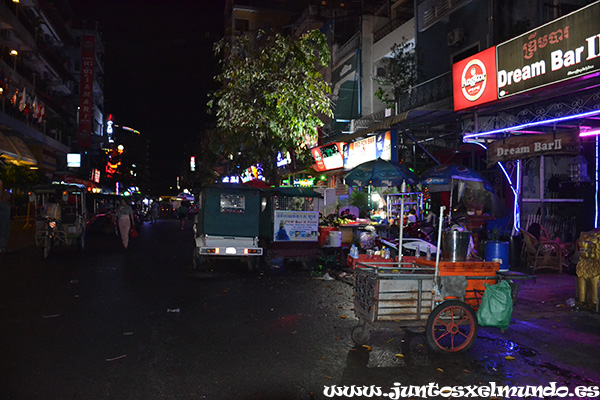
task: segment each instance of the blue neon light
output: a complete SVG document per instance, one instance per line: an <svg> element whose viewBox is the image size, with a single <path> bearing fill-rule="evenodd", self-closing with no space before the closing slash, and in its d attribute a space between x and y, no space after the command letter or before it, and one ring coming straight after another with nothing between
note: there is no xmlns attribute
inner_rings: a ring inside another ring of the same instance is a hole
<svg viewBox="0 0 600 400"><path fill-rule="evenodd" d="M542 121L538 121L515 126L507 128L498 129L486 132L469 134L464 136L463 141L466 140L478 137L491 135L513 130L518 130L531 127L547 124L555 123L574 119L587 117L595 115L600 114L600 110L589 111L589 112L550 119Z"/></svg>

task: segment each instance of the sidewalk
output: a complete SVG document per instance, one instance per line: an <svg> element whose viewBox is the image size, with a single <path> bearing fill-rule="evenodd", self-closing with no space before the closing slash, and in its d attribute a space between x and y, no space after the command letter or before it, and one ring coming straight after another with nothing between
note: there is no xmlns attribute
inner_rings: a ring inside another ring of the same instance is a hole
<svg viewBox="0 0 600 400"><path fill-rule="evenodd" d="M34 237L35 231L35 221L30 219L30 226L25 226L27 222L26 217L13 217L11 220L11 227L8 240L8 249L12 252L19 251L25 248L30 247L35 245L35 241Z"/></svg>
<svg viewBox="0 0 600 400"><path fill-rule="evenodd" d="M600 348L600 314L590 311L568 306L566 301L576 298L576 276L567 274L549 274L539 273L535 282L531 281L522 285L515 303L510 327L505 333L501 333L497 330L485 327L485 330L504 340L510 340L529 347L546 357L551 358L553 363L568 366L570 370L580 371L582 375L597 382L600 381L600 360L596 355ZM591 371L597 371L596 377L589 376Z"/></svg>

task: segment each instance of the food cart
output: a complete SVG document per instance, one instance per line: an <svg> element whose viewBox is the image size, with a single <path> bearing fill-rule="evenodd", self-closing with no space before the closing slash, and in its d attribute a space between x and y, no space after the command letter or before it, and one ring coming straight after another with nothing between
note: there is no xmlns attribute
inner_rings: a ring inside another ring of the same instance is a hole
<svg viewBox="0 0 600 400"><path fill-rule="evenodd" d="M47 259L53 246L78 244L80 249L84 249L87 220L86 197L87 189L84 185L69 183L40 185L33 188L29 196L29 202L33 204L36 223L35 230L35 244L43 249L43 257Z"/></svg>
<svg viewBox="0 0 600 400"><path fill-rule="evenodd" d="M302 262L305 267L318 258L319 254L318 242L319 204L322 195L310 188L288 187L279 187L261 190L260 232L260 244L264 249L264 262L268 268L274 259L294 260Z"/></svg>
<svg viewBox="0 0 600 400"><path fill-rule="evenodd" d="M358 262L354 277L354 311L360 323L352 330L352 340L358 344L364 344L369 340L371 330L381 328L424 328L428 345L435 351L444 352L457 352L469 349L477 337L478 325L475 312L485 289L485 283L495 283L497 279L496 274L500 267L498 262L440 262L440 255L438 251L435 261L412 257L400 258L400 262ZM441 225L438 229L438 242L442 232Z"/></svg>
<svg viewBox="0 0 600 400"><path fill-rule="evenodd" d="M257 264L263 250L259 245L260 190L250 186L235 184L219 184L204 187L200 189L198 199L198 212L195 217L194 227L195 245L193 256L193 265L195 269L202 267L209 259L220 258L240 259L247 262L249 269L253 269Z"/></svg>

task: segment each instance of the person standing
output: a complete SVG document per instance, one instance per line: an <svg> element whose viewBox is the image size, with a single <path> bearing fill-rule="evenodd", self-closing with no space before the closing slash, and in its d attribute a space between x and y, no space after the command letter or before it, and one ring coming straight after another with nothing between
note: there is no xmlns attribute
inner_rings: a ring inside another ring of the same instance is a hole
<svg viewBox="0 0 600 400"><path fill-rule="evenodd" d="M127 249L129 243L130 231L133 225L133 211L131 206L123 199L121 199L120 204L116 210L116 214L119 230L121 237L122 243L125 249Z"/></svg>
<svg viewBox="0 0 600 400"><path fill-rule="evenodd" d="M7 242L10 230L10 224L11 202L10 203L11 196L9 191L0 192L0 252L8 252Z"/></svg>

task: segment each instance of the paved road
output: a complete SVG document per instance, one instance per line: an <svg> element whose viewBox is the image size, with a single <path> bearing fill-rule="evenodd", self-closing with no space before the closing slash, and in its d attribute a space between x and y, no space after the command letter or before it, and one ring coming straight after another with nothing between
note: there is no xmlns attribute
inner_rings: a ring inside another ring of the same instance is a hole
<svg viewBox="0 0 600 400"><path fill-rule="evenodd" d="M596 379L592 372L587 376L584 362L579 369L554 362L524 339L519 342L490 328L482 328L475 346L465 354L448 356L431 353L423 335L396 331L375 332L370 343L371 349L353 345L349 332L357 322L352 311L352 287L346 283L312 278L309 273L293 267L272 269L268 274L249 273L242 264L224 263L217 266L214 272L190 273L192 246L191 225L181 232L176 220L162 220L156 225L145 224L127 252L122 249L117 237L93 232L88 237L86 249L81 253L74 248L58 249L43 261L40 250L31 246L4 256L0 261L0 373L1 399L205 399L323 399L325 385L378 385L389 388L396 382L408 384L472 385L490 381L516 385L546 384L555 381L571 385L593 385Z"/></svg>

